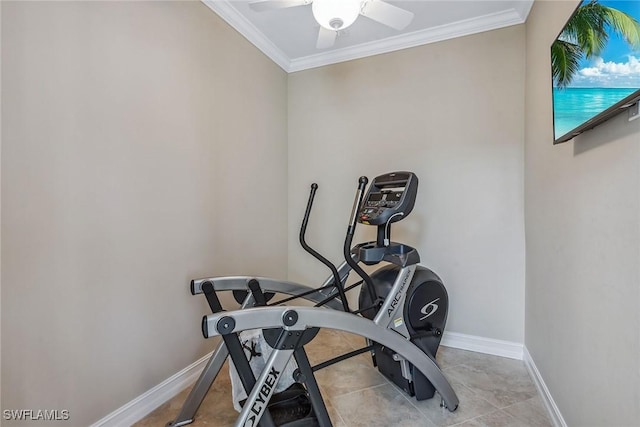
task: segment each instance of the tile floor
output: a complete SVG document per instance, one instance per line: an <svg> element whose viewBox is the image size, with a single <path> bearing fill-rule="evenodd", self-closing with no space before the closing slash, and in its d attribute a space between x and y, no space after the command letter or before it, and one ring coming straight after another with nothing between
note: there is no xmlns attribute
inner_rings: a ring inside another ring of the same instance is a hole
<svg viewBox="0 0 640 427"><path fill-rule="evenodd" d="M547 413L523 362L440 346L437 357L438 362L457 394L461 405L453 414L439 407L440 401L437 395L432 399L419 402L407 396L393 385L373 367L368 354L361 355L317 372L316 377L335 427L414 426L426 427L445 426L468 427L551 427ZM232 407L228 369L226 364L205 399L191 427L207 426L224 427L233 425L238 413ZM307 346L309 358L313 364L364 345L364 339L343 332L322 330L318 336ZM188 388L137 423L135 427L163 426L177 415L188 393Z"/></svg>

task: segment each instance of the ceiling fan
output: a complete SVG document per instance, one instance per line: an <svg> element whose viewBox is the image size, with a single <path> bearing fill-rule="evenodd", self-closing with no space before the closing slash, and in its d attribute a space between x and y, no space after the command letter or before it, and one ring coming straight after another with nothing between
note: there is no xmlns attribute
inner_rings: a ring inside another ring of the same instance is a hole
<svg viewBox="0 0 640 427"><path fill-rule="evenodd" d="M398 30L406 28L413 19L414 13L380 0L257 0L249 3L250 8L258 12L307 5L311 4L314 17L320 26L316 45L317 49L325 49L334 45L338 31L342 30L353 24L360 14L382 24Z"/></svg>

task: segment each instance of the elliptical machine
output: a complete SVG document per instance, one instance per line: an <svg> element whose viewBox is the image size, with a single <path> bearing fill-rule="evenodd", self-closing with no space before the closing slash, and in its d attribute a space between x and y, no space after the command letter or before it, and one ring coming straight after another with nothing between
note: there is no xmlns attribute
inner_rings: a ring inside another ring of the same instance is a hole
<svg viewBox="0 0 640 427"><path fill-rule="evenodd" d="M345 260L338 268L309 246L304 237L317 186L313 183L300 234L300 241L304 249L330 268L332 273L318 289L292 282L240 276L198 279L191 282L191 294L204 293L214 314L203 317L202 328L205 338L219 335L223 338L193 388L177 418L167 425L175 427L189 424L226 359L230 354L241 376L248 398L235 426L254 425L275 426L267 402L279 402L273 391L273 382L279 380L269 373L280 372L294 355L300 368L296 381L305 385L300 394L305 405L313 407L301 420L287 420L286 426L332 426L313 372L365 352L371 352L374 363L381 373L418 400L431 399L437 389L442 399L442 406L454 412L460 401L434 360L447 318L448 298L442 282L434 272L416 265L420 260L417 250L407 245L390 241L391 224L407 217L414 207L418 183L416 175L410 172L395 172L375 177L365 195L366 177L360 178L344 245ZM314 366L309 366L303 346L311 341L322 326L367 337L369 345ZM238 333L251 329L263 329L265 337L273 350L258 378L254 376L238 339ZM378 226L376 241L351 246L357 223ZM242 305L241 310L224 312L216 294L221 291L233 291L236 298ZM346 292L360 286L359 309L351 310L346 298ZM315 303L316 308L285 306L281 304L301 297ZM389 264L368 275L358 264L374 265L384 261ZM347 287L346 281L352 269L364 280ZM285 294L291 297L270 302L273 294ZM327 313L326 308L337 310Z"/></svg>
<svg viewBox="0 0 640 427"><path fill-rule="evenodd" d="M360 289L359 307L364 309L362 315L379 325L395 331L411 342L434 359L440 343L446 322L448 309L448 296L441 279L432 271L419 265L420 258L416 249L408 245L390 241L391 224L406 218L413 209L417 193L418 177L410 172L395 172L376 177L371 184L358 215L357 221L362 224L377 226L377 241L356 245L350 253L366 265L374 265L386 260L390 264L375 271L370 277L362 275L368 287ZM436 390L427 378L394 351L378 343L373 343L372 357L380 372L411 396L415 396L418 401L432 398Z"/></svg>

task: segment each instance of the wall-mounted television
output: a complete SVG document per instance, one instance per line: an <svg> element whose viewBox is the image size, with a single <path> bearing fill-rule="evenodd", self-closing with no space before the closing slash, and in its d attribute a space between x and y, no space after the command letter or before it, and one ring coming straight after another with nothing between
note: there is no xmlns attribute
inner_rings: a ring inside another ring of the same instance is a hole
<svg viewBox="0 0 640 427"><path fill-rule="evenodd" d="M637 108L637 104L640 100L640 0L613 1L601 0L584 0L578 6L551 47L553 96L554 144L565 142L603 122L629 108Z"/></svg>

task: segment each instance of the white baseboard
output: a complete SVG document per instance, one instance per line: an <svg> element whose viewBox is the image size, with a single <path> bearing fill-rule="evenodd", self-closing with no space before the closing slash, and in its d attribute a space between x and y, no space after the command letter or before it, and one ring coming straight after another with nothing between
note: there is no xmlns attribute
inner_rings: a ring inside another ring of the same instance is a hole
<svg viewBox="0 0 640 427"><path fill-rule="evenodd" d="M482 353L520 360L523 360L523 344L512 342L476 336L453 332L444 332L441 345L454 348Z"/></svg>
<svg viewBox="0 0 640 427"><path fill-rule="evenodd" d="M526 347L524 347L524 361L531 377L532 377L549 415L552 423L556 427L568 427L562 416L560 411L552 397L545 383L532 358Z"/></svg>
<svg viewBox="0 0 640 427"><path fill-rule="evenodd" d="M161 405L175 396L194 382L204 368L212 353L209 353L164 381L103 418L89 427L107 427L130 426L139 421Z"/></svg>
<svg viewBox="0 0 640 427"><path fill-rule="evenodd" d="M212 353L209 353L174 375L93 424L89 427L106 427L129 426L141 420L155 409L172 398L194 382L204 368ZM523 344L451 332L445 332L441 344L444 346L521 360L523 359ZM567 427L564 423L557 427Z"/></svg>

